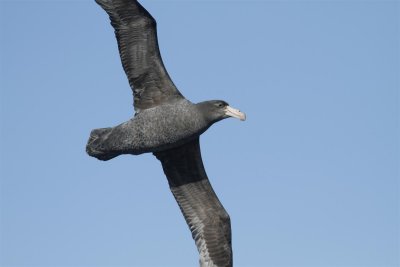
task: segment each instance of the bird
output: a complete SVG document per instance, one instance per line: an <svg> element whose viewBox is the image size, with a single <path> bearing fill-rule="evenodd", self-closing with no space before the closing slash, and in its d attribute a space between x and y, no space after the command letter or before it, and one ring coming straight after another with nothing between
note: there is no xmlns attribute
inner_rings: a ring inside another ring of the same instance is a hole
<svg viewBox="0 0 400 267"><path fill-rule="evenodd" d="M171 191L189 227L199 253L199 263L201 267L229 267L233 264L230 216L220 202L211 185L205 170L202 160L199 138L210 126L219 121L232 117L243 121L247 118L244 113L232 107L226 102L222 100L203 101L195 104L186 99L176 87L164 66L159 50L156 26L156 21L146 9L136 0L94 0L107 13L114 29L122 65L133 93L134 115L131 119L116 126L96 129L91 131L86 147L86 152L91 156L101 160L106 161L124 154L139 155L145 153L151 153L160 161Z"/></svg>

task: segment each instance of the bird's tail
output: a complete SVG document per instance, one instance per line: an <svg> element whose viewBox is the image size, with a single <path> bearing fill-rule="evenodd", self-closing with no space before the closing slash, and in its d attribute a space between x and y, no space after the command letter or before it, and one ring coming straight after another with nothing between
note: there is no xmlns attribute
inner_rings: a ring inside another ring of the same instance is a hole
<svg viewBox="0 0 400 267"><path fill-rule="evenodd" d="M109 127L111 128L103 128L95 129L91 131L90 136L88 142L86 146L86 152L91 156L96 158L100 160L106 161L111 159L119 155L119 153L111 151L108 148L107 142L108 138L111 133L113 128Z"/></svg>

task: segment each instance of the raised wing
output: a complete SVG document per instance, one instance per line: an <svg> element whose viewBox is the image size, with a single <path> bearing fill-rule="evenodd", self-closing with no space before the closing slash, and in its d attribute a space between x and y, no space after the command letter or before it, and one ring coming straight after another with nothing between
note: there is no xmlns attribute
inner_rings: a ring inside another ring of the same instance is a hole
<svg viewBox="0 0 400 267"><path fill-rule="evenodd" d="M177 202L191 231L200 255L200 266L217 266L232 267L231 230L230 217L218 199L207 177L202 161L199 143L199 139L197 137L195 140L180 147L160 152L153 153L161 162L169 183L170 188Z"/></svg>
<svg viewBox="0 0 400 267"><path fill-rule="evenodd" d="M156 29L156 22L152 16L135 0L95 0L107 13L110 16L111 24L114 28L122 64L127 76L134 95L134 105L137 112L141 110L153 107L161 104L167 101L173 101L174 98L181 98L182 96L173 83L168 74L163 64L159 50Z"/></svg>

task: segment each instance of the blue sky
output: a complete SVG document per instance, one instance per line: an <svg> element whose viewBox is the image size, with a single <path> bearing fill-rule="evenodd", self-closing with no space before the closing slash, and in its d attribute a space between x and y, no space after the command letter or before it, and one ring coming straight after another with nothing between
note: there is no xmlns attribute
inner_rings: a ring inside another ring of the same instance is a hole
<svg viewBox="0 0 400 267"><path fill-rule="evenodd" d="M167 69L181 92L193 102L211 99L223 99L247 113L248 121L226 120L213 126L201 138L203 161L214 188L232 218L234 266L399 266L399 167L400 9L398 1L143 1L143 5L157 18L160 48ZM93 1L2 1L0 5L0 85L1 91L0 186L0 263L2 267L19 266L198 266L198 255L189 231L168 187L159 162L152 155L122 156L107 162L100 162L84 154L90 129L115 125L130 118L133 113L131 92L121 66L113 31L106 15Z"/></svg>

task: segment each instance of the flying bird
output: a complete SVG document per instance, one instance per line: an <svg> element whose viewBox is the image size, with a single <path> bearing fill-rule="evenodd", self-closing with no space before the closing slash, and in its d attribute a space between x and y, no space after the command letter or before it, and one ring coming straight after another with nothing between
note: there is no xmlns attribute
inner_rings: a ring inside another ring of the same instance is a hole
<svg viewBox="0 0 400 267"><path fill-rule="evenodd" d="M158 45L155 20L144 7L134 0L95 0L109 15L115 33L123 68L126 74L133 92L135 116L131 119L114 127L95 129L91 132L86 148L88 154L100 160L108 160L123 154L129 154L138 155L144 153L153 153L157 159L161 162L163 170L168 180L169 186L186 220L200 255L200 266L232 266L231 224L229 216L216 195L209 181L202 161L199 142L199 136L209 128L214 123L226 118L232 117L245 120L245 114L229 106L225 101L219 100L206 101L194 104L185 98L178 90L169 76L162 61Z"/></svg>

